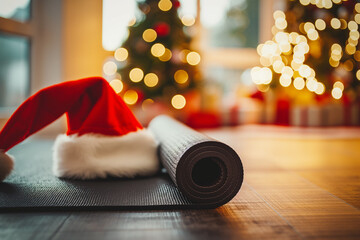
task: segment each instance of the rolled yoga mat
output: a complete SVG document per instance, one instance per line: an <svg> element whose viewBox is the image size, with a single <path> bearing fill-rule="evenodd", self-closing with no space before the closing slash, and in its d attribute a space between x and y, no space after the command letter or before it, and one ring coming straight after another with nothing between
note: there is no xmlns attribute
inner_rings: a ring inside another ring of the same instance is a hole
<svg viewBox="0 0 360 240"><path fill-rule="evenodd" d="M231 200L235 196L239 190L243 181L243 167L240 159L236 152L227 145L223 143L210 138L166 116L159 116L151 121L149 128L160 143L159 148L159 156L162 163L172 180L180 190L182 194L192 202L214 207L220 206Z"/></svg>
<svg viewBox="0 0 360 240"><path fill-rule="evenodd" d="M101 209L114 210L174 209L214 208L226 203L238 192L243 180L243 170L241 162L236 153L228 146L203 135L168 117L160 116L152 120L149 127L159 142L159 156L168 173L162 172L153 177L129 179L113 178L91 180L85 181L79 180L60 179L52 175L52 153L51 148L53 141L29 139L18 145L9 151L16 159L15 170L4 182L0 183L0 211L67 210L97 210Z"/></svg>

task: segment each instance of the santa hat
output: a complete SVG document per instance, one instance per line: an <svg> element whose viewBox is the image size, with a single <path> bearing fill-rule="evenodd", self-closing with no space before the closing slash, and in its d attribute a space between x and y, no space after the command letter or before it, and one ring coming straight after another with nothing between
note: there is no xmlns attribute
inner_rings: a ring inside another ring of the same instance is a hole
<svg viewBox="0 0 360 240"><path fill-rule="evenodd" d="M157 144L150 132L142 127L131 111L123 101L114 91L105 79L97 77L64 82L41 90L26 100L12 115L0 133L0 181L6 178L13 168L13 157L5 152L25 139L54 121L66 113L68 125L67 134L58 135L53 148L53 171L56 176L82 179L101 178L108 176L131 177L141 175L150 175L158 172L159 164L156 148Z"/></svg>

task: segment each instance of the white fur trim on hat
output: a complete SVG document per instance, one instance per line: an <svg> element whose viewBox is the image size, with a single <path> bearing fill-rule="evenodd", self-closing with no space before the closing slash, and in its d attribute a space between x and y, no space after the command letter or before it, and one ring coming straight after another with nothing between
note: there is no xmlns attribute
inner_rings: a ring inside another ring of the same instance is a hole
<svg viewBox="0 0 360 240"><path fill-rule="evenodd" d="M4 180L11 172L13 168L14 164L14 159L11 155L6 153L2 150L0 148L0 182Z"/></svg>
<svg viewBox="0 0 360 240"><path fill-rule="evenodd" d="M155 174L159 169L159 161L157 155L157 143L151 133L147 129L135 131L122 136L108 136L97 134L85 134L81 136L75 135L68 136L64 134L58 136L55 142L53 152L53 171L55 175L59 177L84 179L103 178L110 176L125 177L146 176Z"/></svg>

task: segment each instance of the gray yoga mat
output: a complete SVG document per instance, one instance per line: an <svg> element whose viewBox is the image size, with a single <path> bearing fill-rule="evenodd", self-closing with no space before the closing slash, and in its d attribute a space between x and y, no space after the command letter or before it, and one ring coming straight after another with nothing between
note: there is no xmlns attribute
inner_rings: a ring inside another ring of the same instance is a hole
<svg viewBox="0 0 360 240"><path fill-rule="evenodd" d="M0 211L27 210L41 209L46 210L115 209L171 209L194 208L214 208L222 205L231 200L240 189L243 179L243 168L239 157L230 147L195 131L176 121L165 116L156 117L150 124L149 128L160 143L159 150L159 156L165 169L154 177L129 179L114 178L90 180L89 181L79 180L60 179L52 175L52 141L31 139L13 148L10 152L16 159L15 170L4 182L0 183Z"/></svg>

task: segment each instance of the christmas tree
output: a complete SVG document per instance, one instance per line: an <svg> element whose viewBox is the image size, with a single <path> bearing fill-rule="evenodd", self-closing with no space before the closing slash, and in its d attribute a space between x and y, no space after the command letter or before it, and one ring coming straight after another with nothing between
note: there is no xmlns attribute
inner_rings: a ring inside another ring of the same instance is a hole
<svg viewBox="0 0 360 240"><path fill-rule="evenodd" d="M171 105L176 109L180 109L184 107L186 103L184 94L195 87L201 78L197 66L200 62L200 54L191 49L191 26L196 22L194 18L185 16L180 19L178 13L180 2L176 0L146 0L138 2L138 6L140 10L140 16L130 24L128 39L123 43L122 47L115 51L115 58L120 62L119 73L124 84L123 96L125 101L129 104L143 103L146 104L158 101Z"/></svg>
<svg viewBox="0 0 360 240"><path fill-rule="evenodd" d="M272 30L273 39L258 46L257 50L260 56L260 61L263 67L256 67L252 69L252 79L258 85L259 89L265 91L270 87L276 88L281 87L299 97L299 91L308 91L314 93L313 96L327 93L336 99L342 98L344 92L354 100L360 96L360 60L358 23L360 25L360 3L355 0L342 1L338 0L293 0L288 2L286 12L274 11L275 25Z"/></svg>

